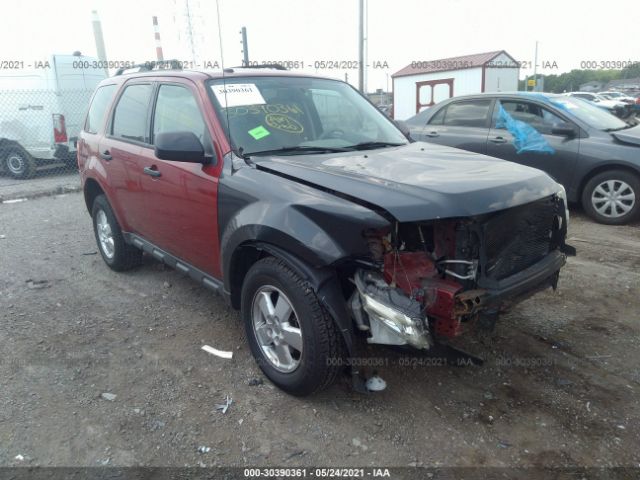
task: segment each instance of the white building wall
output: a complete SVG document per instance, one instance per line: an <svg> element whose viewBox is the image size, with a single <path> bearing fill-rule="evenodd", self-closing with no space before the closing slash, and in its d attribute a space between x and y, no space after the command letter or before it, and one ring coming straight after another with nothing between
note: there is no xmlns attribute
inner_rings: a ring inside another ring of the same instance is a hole
<svg viewBox="0 0 640 480"><path fill-rule="evenodd" d="M493 68L487 67L485 71L485 92L495 92L518 91L518 80L519 72L517 68Z"/></svg>
<svg viewBox="0 0 640 480"><path fill-rule="evenodd" d="M394 104L394 118L400 120L404 120L416 114L416 84L420 82L453 78L453 96L477 93L480 93L482 88L482 67L476 68L438 72L399 77L393 79ZM438 85L434 90L434 100L436 103L449 98L449 90L447 85ZM516 88L517 90L517 75L516 77Z"/></svg>
<svg viewBox="0 0 640 480"><path fill-rule="evenodd" d="M511 60L507 55L501 54L493 60L486 66L485 73L485 92L510 91L517 91L518 85L519 70L518 65Z"/></svg>

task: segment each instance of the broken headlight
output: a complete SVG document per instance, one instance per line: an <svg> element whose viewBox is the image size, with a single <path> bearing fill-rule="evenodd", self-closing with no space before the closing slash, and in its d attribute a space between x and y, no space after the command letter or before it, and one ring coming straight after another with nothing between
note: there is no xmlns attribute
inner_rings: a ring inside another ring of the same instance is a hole
<svg viewBox="0 0 640 480"><path fill-rule="evenodd" d="M403 345L408 344L418 348L427 349L431 345L429 332L425 325L424 317L420 303L414 299L407 297L401 290L391 287L376 273L358 270L354 276L354 281L357 288L350 303L354 317L359 324L358 318L361 318L360 308L366 313L369 321L368 329L371 334L370 343L376 343L394 345Z"/></svg>
<svg viewBox="0 0 640 480"><path fill-rule="evenodd" d="M565 219L567 230L569 226L569 213L567 197L565 188L561 185L560 184L560 188L561 189L556 192L556 196L562 200L564 204L565 212Z"/></svg>

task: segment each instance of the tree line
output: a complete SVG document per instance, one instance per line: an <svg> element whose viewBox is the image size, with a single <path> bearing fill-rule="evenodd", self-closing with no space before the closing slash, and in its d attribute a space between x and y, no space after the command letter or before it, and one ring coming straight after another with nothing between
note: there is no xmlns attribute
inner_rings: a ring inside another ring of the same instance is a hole
<svg viewBox="0 0 640 480"><path fill-rule="evenodd" d="M621 69L587 69L576 69L558 75L554 74L548 75L537 75L539 81L544 77L544 92L559 93L577 91L582 84L592 81L597 81L606 83L612 80L640 78L640 62L639 62ZM519 90L524 90L524 86L525 80L519 80Z"/></svg>

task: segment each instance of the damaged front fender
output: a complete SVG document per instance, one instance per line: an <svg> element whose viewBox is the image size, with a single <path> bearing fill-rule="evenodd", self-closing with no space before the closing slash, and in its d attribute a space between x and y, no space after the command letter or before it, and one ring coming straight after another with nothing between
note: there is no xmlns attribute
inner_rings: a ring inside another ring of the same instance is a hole
<svg viewBox="0 0 640 480"><path fill-rule="evenodd" d="M225 293L237 307L242 280L241 266L249 251L265 252L284 260L303 278L309 282L323 305L334 319L343 336L350 356L352 352L352 323L341 287L341 279L337 277L335 267L342 263L368 257L370 253L365 231L388 228L391 222L379 212L335 195L284 179L275 180L272 175L244 165L234 169L229 161L224 167L219 186L219 219L222 271Z"/></svg>
<svg viewBox="0 0 640 480"><path fill-rule="evenodd" d="M291 181L281 180L274 183L272 175L250 168L241 168L237 171L221 177L219 216L222 269L225 287L229 286L233 254L242 244L260 242L279 246L314 267L323 267L336 264L345 259L369 256L369 248L363 232L369 229L389 228L389 220L373 210L339 197Z"/></svg>

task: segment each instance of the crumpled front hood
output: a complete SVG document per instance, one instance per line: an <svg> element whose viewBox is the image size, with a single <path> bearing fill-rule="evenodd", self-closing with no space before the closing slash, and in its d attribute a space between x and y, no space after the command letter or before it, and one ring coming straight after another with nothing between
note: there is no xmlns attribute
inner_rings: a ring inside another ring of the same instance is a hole
<svg viewBox="0 0 640 480"><path fill-rule="evenodd" d="M419 142L404 146L367 151L362 151L334 154L255 157L257 168L349 197L357 201L386 210L396 219L401 222L479 215L531 202L555 193L560 189L559 185L542 171L491 157L448 147Z"/></svg>

